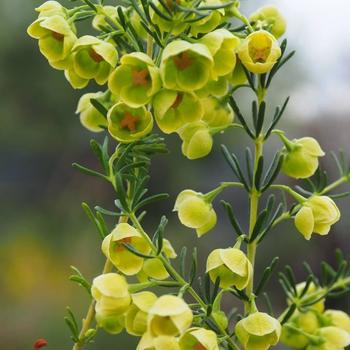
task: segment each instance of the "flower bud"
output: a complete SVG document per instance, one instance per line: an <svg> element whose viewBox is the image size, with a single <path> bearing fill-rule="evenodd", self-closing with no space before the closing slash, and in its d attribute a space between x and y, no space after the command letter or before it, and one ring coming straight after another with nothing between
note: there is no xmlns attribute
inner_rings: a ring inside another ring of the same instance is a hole
<svg viewBox="0 0 350 350"><path fill-rule="evenodd" d="M109 111L107 116L108 126L108 130L112 137L119 141L123 143L129 143L137 140L145 136L151 132L153 127L153 118L151 114L145 107L133 108L125 104L120 102L113 106Z"/></svg>
<svg viewBox="0 0 350 350"><path fill-rule="evenodd" d="M131 302L131 298L128 287L125 277L116 273L109 273L98 276L94 279L92 283L91 292L92 296L96 301L96 313L102 317L100 319L109 318L116 316L121 315L127 310Z"/></svg>
<svg viewBox="0 0 350 350"><path fill-rule="evenodd" d="M116 66L118 58L118 53L115 47L110 43L89 35L86 35L79 38L76 42L73 48L73 55L72 59L73 63L73 68L75 75L88 82L90 79L94 79L98 85L102 85L106 83L113 68ZM74 88L73 82L71 80L70 82Z"/></svg>
<svg viewBox="0 0 350 350"><path fill-rule="evenodd" d="M157 337L153 337L150 333L145 333L142 337L136 349L137 350L180 350L180 349L177 338L173 336L168 336L162 335Z"/></svg>
<svg viewBox="0 0 350 350"><path fill-rule="evenodd" d="M208 97L201 100L202 106L204 110L204 114L202 120L207 123L208 126L212 128L222 127L229 126L233 122L234 118L234 114L232 109L230 105L222 100L214 97Z"/></svg>
<svg viewBox="0 0 350 350"><path fill-rule="evenodd" d="M108 236L106 236L102 244L102 249L105 255L113 264L118 270L127 275L135 275L142 269L144 258L136 255L128 250L123 244L128 244L143 254L147 254L150 253L151 249L148 243L141 234L140 232L130 225L126 223L120 223L115 228Z"/></svg>
<svg viewBox="0 0 350 350"><path fill-rule="evenodd" d="M187 158L191 160L201 158L207 156L211 151L213 144L213 139L208 126L204 121L200 121L198 122L188 123L182 128L178 130L179 135L183 142L182 145L182 152Z"/></svg>
<svg viewBox="0 0 350 350"><path fill-rule="evenodd" d="M201 102L195 94L191 93L180 92L162 89L154 98L153 103L154 114L158 127L165 133L172 133L179 129L188 123L200 120L203 115L203 108Z"/></svg>
<svg viewBox="0 0 350 350"><path fill-rule="evenodd" d="M136 108L143 106L151 101L152 96L160 90L161 82L158 68L155 65L152 59L147 55L141 52L134 52L124 55L121 59L121 65L114 70L109 79L108 84L110 90L114 94L123 102L131 107Z"/></svg>
<svg viewBox="0 0 350 350"><path fill-rule="evenodd" d="M309 309L313 310L319 313L321 313L324 311L325 307L325 300L323 299L320 300L310 306L309 305ZM316 293L318 288L312 281L309 285L307 290L304 295L306 297L311 294L312 294ZM301 282L296 285L297 294L300 295L303 291L305 287L306 283L307 282ZM293 302L290 300L287 302L290 304ZM318 299L317 294L315 298Z"/></svg>
<svg viewBox="0 0 350 350"><path fill-rule="evenodd" d="M215 212L210 202L206 201L205 197L202 193L189 190L185 190L180 192L175 202L174 211L177 211L180 222L185 226L191 228L195 229L199 238L206 233L214 227L217 221L217 217Z"/></svg>
<svg viewBox="0 0 350 350"><path fill-rule="evenodd" d="M179 343L181 350L217 350L219 349L218 345L218 341L216 333L211 330L204 329L204 328L195 327L189 329L183 334L179 340Z"/></svg>
<svg viewBox="0 0 350 350"><path fill-rule="evenodd" d="M80 114L80 120L82 125L87 129L93 132L100 132L104 130L102 126L107 127L107 122L105 117L92 105L90 100L101 97L103 94L103 92L98 92L96 93L87 93L82 96L79 101L76 112Z"/></svg>
<svg viewBox="0 0 350 350"><path fill-rule="evenodd" d="M330 309L325 311L324 316L329 319L331 325L332 325L339 328L344 330L350 333L350 318L348 314L340 310L332 310Z"/></svg>
<svg viewBox="0 0 350 350"><path fill-rule="evenodd" d="M281 50L277 41L273 35L268 32L264 30L260 30L250 34L247 38L244 39L242 43L238 49L238 54L241 61L248 71L255 73L261 74L269 72L277 61L281 55Z"/></svg>
<svg viewBox="0 0 350 350"><path fill-rule="evenodd" d="M238 339L243 346L245 350L258 350L267 349L271 346L277 344L279 340L281 332L281 326L278 320L265 313L260 312L256 312L251 314L237 323L235 328L235 332Z"/></svg>
<svg viewBox="0 0 350 350"><path fill-rule="evenodd" d="M157 296L151 292L146 291L138 293L132 295L132 304L126 313L125 318L125 323L127 332L132 335L139 336L143 335L147 329L147 321L148 313L150 309L153 305L157 299Z"/></svg>
<svg viewBox="0 0 350 350"><path fill-rule="evenodd" d="M27 32L30 36L38 40L39 48L41 52L47 59L52 67L59 69L66 69L69 64L69 56L74 45L77 39L72 29L65 18L60 15L53 15L48 17L40 17L28 27Z"/></svg>
<svg viewBox="0 0 350 350"><path fill-rule="evenodd" d="M95 311L96 315L95 316L97 325L102 328L107 332L111 334L118 334L122 332L125 326L125 318L124 314L120 314L112 309L109 309L105 302L97 302L95 306Z"/></svg>
<svg viewBox="0 0 350 350"><path fill-rule="evenodd" d="M214 62L213 58L209 50L205 45L196 43L194 44L181 40L177 40L168 44L163 51L160 69L163 83L165 88L170 90L174 90L192 92L205 86L210 78Z"/></svg>
<svg viewBox="0 0 350 350"><path fill-rule="evenodd" d="M327 235L330 230L331 226L337 222L340 218L340 212L338 208L332 199L326 196L318 196L316 195L311 197L302 204L302 208L299 210L295 217L295 225L298 231L308 240L311 238L312 233L316 233L322 235Z"/></svg>
<svg viewBox="0 0 350 350"><path fill-rule="evenodd" d="M176 336L181 334L189 328L192 322L193 317L191 309L189 307L182 298L171 295L164 295L157 299L157 300L149 311L148 322L148 327L150 334L154 337L165 335L168 336Z"/></svg>
<svg viewBox="0 0 350 350"><path fill-rule="evenodd" d="M221 76L225 76L233 72L236 62L236 55L235 51L240 43L240 39L235 36L230 32L223 28L221 28L207 34L198 41L207 46L214 59L213 78L216 79Z"/></svg>
<svg viewBox="0 0 350 350"><path fill-rule="evenodd" d="M319 165L318 157L321 157L325 155L317 141L313 138L309 137L305 137L300 139L296 139L290 142L287 146L284 151L284 158L282 167L282 171L287 175L291 177L297 178L307 178L313 175L316 171Z"/></svg>
<svg viewBox="0 0 350 350"><path fill-rule="evenodd" d="M220 287L225 289L233 286L242 291L248 284L252 276L252 266L246 255L241 250L234 248L228 248L226 249L216 249L211 252L208 257L206 266L206 270L214 284L218 276L220 279Z"/></svg>
<svg viewBox="0 0 350 350"><path fill-rule="evenodd" d="M250 17L250 21L255 23L257 27L261 27L271 32L277 39L282 36L285 32L286 28L286 22L284 18L275 6L271 5L267 5L259 9L254 13Z"/></svg>
<svg viewBox="0 0 350 350"><path fill-rule="evenodd" d="M310 344L305 350L344 350L350 343L350 333L342 329L335 327L331 326L329 327L325 327L321 328L317 331L315 335L321 337L323 343L319 344Z"/></svg>

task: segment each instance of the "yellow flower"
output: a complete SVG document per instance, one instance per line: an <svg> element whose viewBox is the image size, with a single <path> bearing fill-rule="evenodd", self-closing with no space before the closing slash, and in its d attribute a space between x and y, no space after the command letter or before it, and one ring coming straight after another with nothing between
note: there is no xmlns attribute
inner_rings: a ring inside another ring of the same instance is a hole
<svg viewBox="0 0 350 350"><path fill-rule="evenodd" d="M277 41L273 35L268 32L264 30L260 30L250 34L242 43L238 49L238 54L241 61L248 71L255 73L261 74L269 72L277 61L281 54L281 50Z"/></svg>
<svg viewBox="0 0 350 350"><path fill-rule="evenodd" d="M203 114L202 120L206 122L208 126L212 128L229 126L233 122L234 118L234 114L231 106L227 103L217 98L213 97L208 97L201 100L202 105L204 112L204 116Z"/></svg>
<svg viewBox="0 0 350 350"><path fill-rule="evenodd" d="M340 212L338 208L332 199L326 196L320 196L314 195L307 200L302 204L302 208L299 210L295 217L295 225L298 231L308 240L311 238L312 233L316 233L322 235L327 235L330 230L331 226L337 222L340 218Z"/></svg>
<svg viewBox="0 0 350 350"><path fill-rule="evenodd" d="M79 101L76 112L80 114L80 120L82 125L87 129L93 132L100 132L104 130L103 126L107 128L107 121L105 117L91 104L90 100L93 98L97 98L102 96L104 92L99 92L95 93L87 93L82 96Z"/></svg>
<svg viewBox="0 0 350 350"><path fill-rule="evenodd" d="M103 27L108 27L109 25L107 21L106 20L106 15L111 18L117 18L118 14L118 9L116 8L118 7L106 5L108 6L96 6L97 10L98 10L97 13L93 19L92 24L93 28L100 31Z"/></svg>
<svg viewBox="0 0 350 350"><path fill-rule="evenodd" d="M307 178L313 175L316 171L319 165L318 157L321 157L325 155L321 148L319 144L314 138L309 137L305 137L300 139L296 139L292 141L287 144L284 150L284 158L282 167L282 171L287 175L294 178Z"/></svg>
<svg viewBox="0 0 350 350"><path fill-rule="evenodd" d="M120 223L115 228L103 241L102 246L102 250L105 255L113 264L118 270L127 275L135 275L141 270L144 262L144 258L138 256L129 251L123 244L129 244L138 251L144 254L150 253L151 249L147 241L143 237L140 232L130 225L126 223Z"/></svg>
<svg viewBox="0 0 350 350"><path fill-rule="evenodd" d="M217 221L217 217L215 212L210 202L206 201L205 197L202 193L189 190L183 190L178 196L175 203L174 210L178 212L178 216L180 221L184 226L195 229L199 237L206 233L214 227Z"/></svg>
<svg viewBox="0 0 350 350"><path fill-rule="evenodd" d="M223 288L235 287L240 290L244 289L247 285L252 277L252 266L246 255L241 250L234 248L229 248L225 249L214 249L209 255L207 261L206 270L214 284L216 280L220 276L220 287Z"/></svg>
<svg viewBox="0 0 350 350"><path fill-rule="evenodd" d="M188 159L192 160L201 158L207 156L211 151L213 144L213 139L209 128L207 124L203 121L199 121L197 122L193 122L186 124L181 128L177 132L182 140L182 152Z"/></svg>
<svg viewBox="0 0 350 350"><path fill-rule="evenodd" d="M340 310L332 310L330 309L325 311L324 316L326 316L330 321L333 326L340 328L350 333L350 318L348 314Z"/></svg>
<svg viewBox="0 0 350 350"><path fill-rule="evenodd" d="M149 311L148 322L148 329L151 335L154 337L165 335L166 336L177 336L181 334L189 328L192 322L193 317L191 309L189 307L182 298L171 295L164 295L157 299L157 300Z"/></svg>
<svg viewBox="0 0 350 350"><path fill-rule="evenodd" d="M153 127L153 118L151 114L144 106L137 108L133 108L121 102L119 102L112 107L109 111L107 116L108 126L108 130L112 137L119 141L123 143L129 143L138 140L151 132Z"/></svg>
<svg viewBox="0 0 350 350"><path fill-rule="evenodd" d="M132 304L128 310L125 315L125 324L127 332L132 335L141 336L146 332L147 328L147 321L148 313L150 309L153 305L157 299L157 297L154 293L147 291L138 293L132 295Z"/></svg>
<svg viewBox="0 0 350 350"><path fill-rule="evenodd" d="M59 69L66 69L70 63L69 57L72 49L77 39L71 27L65 18L60 15L53 15L48 17L40 17L28 27L27 31L30 36L38 40L39 48L41 52L47 59L52 67Z"/></svg>
<svg viewBox="0 0 350 350"><path fill-rule="evenodd" d="M97 324L100 328L102 328L107 332L111 334L118 334L122 332L125 326L125 318L124 314L115 313L114 311L105 306L105 302L97 302L95 306L95 310L96 314L95 316Z"/></svg>
<svg viewBox="0 0 350 350"><path fill-rule="evenodd" d="M145 333L140 340L140 341L136 349L137 350L180 350L180 349L177 338L173 336L166 336L162 335L157 337L153 337L150 333Z"/></svg>
<svg viewBox="0 0 350 350"><path fill-rule="evenodd" d="M237 323L235 328L235 332L238 339L244 348L246 350L267 350L271 346L277 344L279 340L281 332L281 326L278 320L265 313L260 312L256 312L251 314Z"/></svg>
<svg viewBox="0 0 350 350"><path fill-rule="evenodd" d="M55 15L59 15L65 17L67 16L67 11L59 2L55 1L47 1L40 6L36 8L35 7L35 11L39 12L39 18L42 17L49 17Z"/></svg>
<svg viewBox="0 0 350 350"><path fill-rule="evenodd" d="M250 16L250 21L255 23L255 27L263 27L269 31L277 38L281 37L285 33L286 27L286 22L284 18L276 7L272 5L267 5L259 9Z"/></svg>
<svg viewBox="0 0 350 350"><path fill-rule="evenodd" d="M195 327L189 329L183 334L179 340L179 343L181 350L219 350L218 342L216 333L211 330L204 329L204 328Z"/></svg>
<svg viewBox="0 0 350 350"><path fill-rule="evenodd" d="M316 312L321 313L324 311L325 307L325 301L323 298L316 303L310 306L309 308L316 311ZM309 285L308 289L305 294L304 297L306 297L310 294L315 294L313 293L317 292L317 287L312 281ZM296 285L296 289L299 296L300 295L304 289L306 284L306 282L301 282ZM291 303L291 301L288 302ZM316 298L317 300L317 295Z"/></svg>
<svg viewBox="0 0 350 350"><path fill-rule="evenodd" d="M344 350L350 343L350 333L340 328L331 326L329 327L325 327L321 328L316 332L315 336L320 336L323 342L320 344L312 344L307 347L306 350Z"/></svg>

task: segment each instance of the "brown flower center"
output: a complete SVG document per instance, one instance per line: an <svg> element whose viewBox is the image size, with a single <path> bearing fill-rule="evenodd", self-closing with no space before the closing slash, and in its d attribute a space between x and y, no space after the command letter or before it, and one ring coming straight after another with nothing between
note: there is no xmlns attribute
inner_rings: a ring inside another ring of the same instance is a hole
<svg viewBox="0 0 350 350"><path fill-rule="evenodd" d="M183 95L182 93L178 93L176 98L174 102L171 107L172 108L176 109L181 103L183 99Z"/></svg>
<svg viewBox="0 0 350 350"><path fill-rule="evenodd" d="M189 52L184 52L174 57L173 58L174 62L178 69L183 70L184 70L190 66L191 66L193 62L188 53Z"/></svg>
<svg viewBox="0 0 350 350"><path fill-rule="evenodd" d="M123 244L130 244L132 240L132 238L131 237L127 237L125 238L124 238L116 242L115 249L116 252L119 252L124 250L125 248Z"/></svg>
<svg viewBox="0 0 350 350"><path fill-rule="evenodd" d="M141 70L136 70L132 71L132 80L134 85L139 86L143 86L147 85L148 81L147 76L148 78L149 73L147 69L143 69Z"/></svg>
<svg viewBox="0 0 350 350"><path fill-rule="evenodd" d="M121 128L126 128L130 130L128 131L135 131L136 129L136 125L139 121L141 119L137 116L134 116L130 113L129 112L125 112L124 116L120 123Z"/></svg>
<svg viewBox="0 0 350 350"><path fill-rule="evenodd" d="M261 63L265 63L270 53L270 48L268 47L261 48L259 49L252 47L248 50L250 51L250 55L255 64L256 62Z"/></svg>
<svg viewBox="0 0 350 350"><path fill-rule="evenodd" d="M105 60L104 59L104 58L100 55L96 53L92 48L89 52L90 57L96 62L99 63Z"/></svg>
<svg viewBox="0 0 350 350"><path fill-rule="evenodd" d="M61 43L64 39L64 35L60 33L53 31L52 32L52 37L58 41L61 41Z"/></svg>
<svg viewBox="0 0 350 350"><path fill-rule="evenodd" d="M207 350L205 346L204 346L200 343L199 342L195 344L193 348L193 350Z"/></svg>

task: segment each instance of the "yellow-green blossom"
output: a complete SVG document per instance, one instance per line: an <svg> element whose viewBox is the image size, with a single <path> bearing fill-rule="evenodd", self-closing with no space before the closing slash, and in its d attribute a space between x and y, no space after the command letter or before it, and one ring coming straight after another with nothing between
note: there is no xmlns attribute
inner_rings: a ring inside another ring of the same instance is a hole
<svg viewBox="0 0 350 350"><path fill-rule="evenodd" d="M151 132L153 127L153 118L151 114L144 106L137 108L133 108L125 104L120 102L113 106L109 111L107 116L108 126L108 130L112 137L123 143L127 143L135 141L145 136Z"/></svg>
<svg viewBox="0 0 350 350"><path fill-rule="evenodd" d="M213 77L215 80L218 77L225 76L233 72L236 62L236 49L240 43L240 39L235 36L230 32L223 28L221 28L207 34L198 41L207 46L212 55L214 60Z"/></svg>
<svg viewBox="0 0 350 350"><path fill-rule="evenodd" d="M174 132L185 125L187 123L200 120L203 115L203 108L201 102L195 94L191 93L173 91L163 89L154 97L153 102L154 115L158 126L165 133L170 133Z"/></svg>
<svg viewBox="0 0 350 350"><path fill-rule="evenodd" d="M127 275L135 275L142 269L144 258L138 256L128 250L123 244L128 244L143 254L147 254L150 253L151 249L148 243L137 229L126 223L120 223L115 228L103 241L102 246L102 250L105 255L113 264L118 270Z"/></svg>
<svg viewBox="0 0 350 350"><path fill-rule="evenodd" d="M104 26L105 28L109 26L108 22L106 20L106 16L113 19L117 18L118 14L118 7L114 6L110 6L109 5L105 6L97 6L97 13L93 19L92 24L93 28L100 31Z"/></svg>
<svg viewBox="0 0 350 350"><path fill-rule="evenodd" d="M229 126L233 122L234 118L234 114L232 109L230 105L226 102L217 98L213 97L208 97L201 100L202 105L204 113L202 120L206 122L210 128L225 127Z"/></svg>
<svg viewBox="0 0 350 350"><path fill-rule="evenodd" d="M165 335L168 336L177 336L183 333L190 327L193 318L192 311L182 298L171 295L163 295L157 299L157 300L149 311L148 322L148 330L153 337Z"/></svg>
<svg viewBox="0 0 350 350"><path fill-rule="evenodd" d="M124 55L121 59L121 64L110 76L108 84L110 90L123 102L127 104L131 107L137 108L146 104L149 103L153 95L158 92L161 87L161 82L158 68L155 65L152 59L147 55L141 52L134 52Z"/></svg>
<svg viewBox="0 0 350 350"><path fill-rule="evenodd" d="M211 252L208 257L206 266L206 270L214 284L218 276L220 279L220 287L223 288L235 287L240 290L244 289L248 284L252 277L252 266L246 255L241 250L234 248L229 248L225 249L216 249Z"/></svg>
<svg viewBox="0 0 350 350"><path fill-rule="evenodd" d="M115 313L113 309L109 309L104 302L97 302L95 306L95 311L96 315L95 316L98 327L103 328L107 332L111 334L118 334L122 332L125 326L125 318L124 314Z"/></svg>
<svg viewBox="0 0 350 350"><path fill-rule="evenodd" d="M286 22L283 16L275 6L271 5L267 5L262 7L255 12L250 16L250 21L255 23L255 27L267 29L269 31L277 38L281 37L285 33L286 27Z"/></svg>
<svg viewBox="0 0 350 350"><path fill-rule="evenodd" d="M248 71L261 74L269 72L277 61L281 55L281 50L278 43L276 39L273 35L268 32L264 30L260 30L250 34L242 43L238 49L238 54L241 61Z"/></svg>
<svg viewBox="0 0 350 350"><path fill-rule="evenodd" d="M87 84L89 80L94 79L98 85L102 85L106 83L111 72L117 63L118 57L118 53L115 47L110 43L89 35L85 35L77 40L73 48L72 67L69 68L74 74ZM75 85L73 80L69 80L73 87L79 88L79 86ZM65 77L70 78L71 74Z"/></svg>
<svg viewBox="0 0 350 350"><path fill-rule="evenodd" d="M235 334L245 350L267 350L272 346L277 344L279 340L281 332L281 326L278 320L272 317L266 313L259 312L255 312L244 318L237 323L235 329Z"/></svg>
<svg viewBox="0 0 350 350"><path fill-rule="evenodd" d="M167 45L163 51L160 69L163 83L165 88L172 90L186 91L191 92L200 89L206 85L212 73L214 62L213 58L209 50L205 45L196 43L194 44L181 40L175 40Z"/></svg>
<svg viewBox="0 0 350 350"><path fill-rule="evenodd" d="M87 93L82 96L79 101L77 108L76 113L80 114L80 120L82 125L87 129L93 132L100 132L105 129L102 127L107 127L107 121L105 117L92 105L90 100L103 96L104 92L97 92L95 93Z"/></svg>
<svg viewBox="0 0 350 350"><path fill-rule="evenodd" d="M323 343L319 344L310 344L305 350L344 350L350 343L350 333L342 329L337 327L330 326L328 327L324 327L319 329L314 335L321 337Z"/></svg>
<svg viewBox="0 0 350 350"><path fill-rule="evenodd" d="M208 155L211 151L213 144L213 139L209 128L207 124L203 121L189 123L177 131L179 135L183 142L182 145L182 152L187 158L192 160L204 157Z"/></svg>
<svg viewBox="0 0 350 350"><path fill-rule="evenodd" d="M204 328L194 327L189 329L183 334L179 340L179 343L181 350L217 350L219 349L218 345L218 341L216 333L210 330Z"/></svg>
<svg viewBox="0 0 350 350"><path fill-rule="evenodd" d="M174 211L178 211L178 216L180 221L184 226L195 229L199 237L206 233L214 227L217 221L217 217L211 203L205 199L205 197L202 193L189 190L184 190L178 194L175 204Z"/></svg>
<svg viewBox="0 0 350 350"><path fill-rule="evenodd" d="M350 333L350 318L348 314L343 311L339 310L334 310L330 309L325 311L324 315L330 322L330 324L334 326L342 329Z"/></svg>
<svg viewBox="0 0 350 350"><path fill-rule="evenodd" d="M282 171L287 175L294 178L307 178L313 175L316 171L319 165L319 161L318 158L325 155L319 144L314 138L308 137L304 137L304 138L292 140L292 141L285 140L286 146L284 150L284 158L282 167Z"/></svg>
<svg viewBox="0 0 350 350"><path fill-rule="evenodd" d="M132 335L141 336L146 332L147 328L147 321L148 313L150 309L158 298L154 293L147 291L138 293L132 294L132 304L125 314L125 324L127 332Z"/></svg>
<svg viewBox="0 0 350 350"><path fill-rule="evenodd" d="M59 15L54 15L47 17L41 16L28 27L27 31L30 36L38 40L39 48L41 52L47 59L52 67L59 69L65 69L70 65L69 57L77 39L71 27L63 16Z"/></svg>
<svg viewBox="0 0 350 350"><path fill-rule="evenodd" d="M323 312L325 308L325 299L321 299L309 307L310 309L315 311L319 313ZM304 293L304 298L310 296L308 295L313 294L317 293L315 299L318 299L317 295L318 289L318 288L312 281L309 285L307 290L305 294ZM303 291L306 285L306 282L301 282L296 285L297 294L300 295ZM288 303L290 304L292 301L289 300Z"/></svg>
<svg viewBox="0 0 350 350"><path fill-rule="evenodd" d="M215 97L223 97L227 95L229 91L230 86L229 82L230 76L222 76L215 80L209 80L207 84L202 88L198 90L196 90L196 95L201 98L212 96Z"/></svg>
<svg viewBox="0 0 350 350"><path fill-rule="evenodd" d="M49 17L55 15L59 15L65 17L67 17L67 11L59 2L55 1L47 1L35 9L39 14L39 18L42 17Z"/></svg>
<svg viewBox="0 0 350 350"><path fill-rule="evenodd" d="M340 218L340 212L334 201L330 198L326 196L320 196L314 195L307 200L302 204L302 208L298 212L295 217L295 225L299 232L308 240L311 238L312 233L316 233L322 235L326 235L330 232L331 225L335 224Z"/></svg>
<svg viewBox="0 0 350 350"><path fill-rule="evenodd" d="M180 349L177 338L173 336L169 336L163 335L155 337L153 336L149 333L145 333L140 340L140 341L136 349L137 350L180 350Z"/></svg>
<svg viewBox="0 0 350 350"><path fill-rule="evenodd" d="M234 71L232 73L228 78L230 83L235 87L241 85L243 85L247 83L247 77L243 68L244 67L239 59L237 59L237 60Z"/></svg>

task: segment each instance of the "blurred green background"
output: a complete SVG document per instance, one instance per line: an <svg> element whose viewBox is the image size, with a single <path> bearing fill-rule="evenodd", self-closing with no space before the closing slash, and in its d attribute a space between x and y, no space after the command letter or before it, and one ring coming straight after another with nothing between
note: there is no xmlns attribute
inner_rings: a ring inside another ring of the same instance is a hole
<svg viewBox="0 0 350 350"><path fill-rule="evenodd" d="M98 234L81 209L81 202L112 208L113 194L107 185L94 178L88 178L71 168L73 161L93 166L97 165L88 148L89 139L94 136L81 127L78 117L74 113L81 91L73 91L61 72L52 70L39 52L36 42L26 35L26 28L35 18L34 8L42 1L26 0L2 0L0 4L0 158L0 330L1 348L8 350L31 349L34 340L40 337L48 338L50 349L69 349L71 345L68 331L63 321L66 306L70 305L79 318L83 316L89 301L85 292L68 280L71 265L75 265L90 279L102 270L103 261ZM349 153L350 71L348 63L350 49L342 40L350 34L350 27L344 19L347 1L335 0L332 5L299 0L291 2L277 1L289 22L289 47L299 50L294 59L276 80L269 101L279 104L288 94L293 97L283 123L290 137L312 136L317 138L325 150L336 150L342 148ZM225 143L242 157L247 141L237 129L216 137L214 151L207 158L196 161L188 161L181 155L179 139L171 134L167 139L171 155L156 157L152 167L151 192L170 192L170 199L150 208L145 224L150 231L154 230L161 215L166 213L170 220L167 235L178 251L182 245L199 246L202 270L207 253L214 247L226 247L234 238L227 219L217 201L220 223L215 230L198 241L193 232L179 225L177 218L171 211L177 193L186 187L205 192L210 190L220 181L229 181L233 178L219 150L219 144ZM301 280L305 277L301 262L306 259L317 272L322 258L333 263L335 247L340 247L349 255L350 199L342 199L338 202L342 209L343 220L334 227L327 238L315 237L308 243L296 232L291 223L280 224L262 245L258 255L258 273L276 255L280 256L280 268L286 263L292 264ZM100 332L95 343L88 349L134 349L135 339L124 335L118 338ZM245 225L247 216L246 199L242 191L230 190L222 197L231 202ZM282 290L275 280L268 286L278 311L285 306ZM331 158L327 156L321 161L332 177L337 176ZM349 299L332 301L328 305L350 311ZM242 1L242 7L248 13L262 1ZM274 140L266 148L271 153L278 145ZM243 104L248 100L241 94L238 103ZM225 306L232 307L233 299L226 299ZM323 19L327 24L326 29L321 26ZM96 87L90 86L89 90L96 91ZM289 181L281 176L281 181Z"/></svg>

